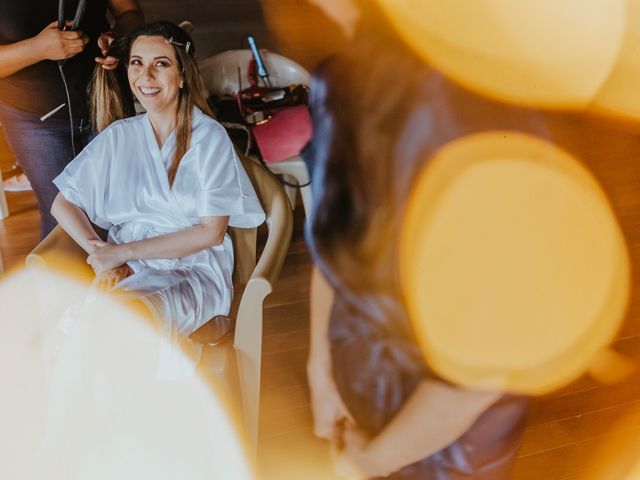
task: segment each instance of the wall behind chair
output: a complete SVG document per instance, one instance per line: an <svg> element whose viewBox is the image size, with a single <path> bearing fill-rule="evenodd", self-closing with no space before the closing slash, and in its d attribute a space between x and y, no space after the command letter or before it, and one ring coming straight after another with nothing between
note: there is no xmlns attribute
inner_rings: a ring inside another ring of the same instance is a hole
<svg viewBox="0 0 640 480"><path fill-rule="evenodd" d="M316 8L308 4L306 0L179 0L139 0L148 21L167 20L177 23L188 19L194 24L193 37L198 49L198 58L201 60L221 51L240 48L244 36L249 33L253 34L261 48L266 48L291 58L308 69L313 69L321 59L338 50L344 41L337 27Z"/></svg>

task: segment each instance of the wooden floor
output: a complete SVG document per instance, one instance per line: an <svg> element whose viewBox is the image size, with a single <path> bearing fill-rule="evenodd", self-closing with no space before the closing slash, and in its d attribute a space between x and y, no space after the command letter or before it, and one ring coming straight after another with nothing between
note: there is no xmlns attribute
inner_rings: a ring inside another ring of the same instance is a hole
<svg viewBox="0 0 640 480"><path fill-rule="evenodd" d="M296 211L296 226L293 241L280 278L272 295L268 298L265 312L263 374L260 432L260 451L259 462L262 478L271 480L318 479L333 479L326 445L313 437L308 389L305 374L305 364L309 343L309 328L308 323L310 258L302 237L303 217L300 206ZM640 434L640 377L636 376L620 385L604 386L585 378L551 395L533 400L526 430L513 476L514 480L565 480L582 478L592 458L596 458L599 451L620 434ZM11 215L0 223L0 247L8 272L21 268L25 255L38 241L38 217L33 195L28 193L8 193ZM635 357L640 357L640 330L636 319L637 303L634 299L629 319L615 344L617 350ZM637 247L632 250L637 265L640 251ZM635 228L640 237L640 227Z"/></svg>
<svg viewBox="0 0 640 480"><path fill-rule="evenodd" d="M267 302L264 329L264 351L259 465L263 478L276 480L332 479L326 445L312 437L309 396L304 367L309 345L308 319L310 259L301 234L303 218L298 208L294 239L278 284ZM624 434L640 435L640 375L620 384L604 386L585 378L551 395L533 400L526 430L513 476L515 480L574 480L592 472L591 462L598 458L600 450ZM323 54L335 47L337 35L328 22L302 0L215 0L209 1L183 0L178 4L171 0L142 0L148 19L193 20L196 25L195 36L201 57L229 48L236 48L245 33L252 32L268 47L282 51L311 68ZM592 156L584 160L605 188L624 231L632 257L634 278L633 297L626 322L615 343L615 349L635 357L640 357L640 304L638 300L638 267L640 259L640 147L637 135L607 132L606 140L575 138L574 143L589 142ZM8 270L20 268L25 255L38 241L38 216L31 193L8 193L11 215L0 223L0 248ZM325 32L327 41L320 45L311 38L319 32ZM286 29L291 35L281 34Z"/></svg>

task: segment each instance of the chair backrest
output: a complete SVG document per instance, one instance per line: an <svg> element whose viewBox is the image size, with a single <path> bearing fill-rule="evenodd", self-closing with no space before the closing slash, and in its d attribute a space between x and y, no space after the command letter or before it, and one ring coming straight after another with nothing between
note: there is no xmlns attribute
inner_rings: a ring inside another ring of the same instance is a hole
<svg viewBox="0 0 640 480"><path fill-rule="evenodd" d="M286 194L281 184L271 172L256 161L240 155L241 161L252 183L266 215L266 224L268 232L264 248L256 265L256 249L257 229L235 228L230 226L229 231L233 241L235 261L234 270L234 288L244 287L257 269L260 276L266 276L273 283L278 275L284 261L288 248L293 226L293 218Z"/></svg>
<svg viewBox="0 0 640 480"><path fill-rule="evenodd" d="M293 217L288 198L281 184L271 172L256 161L240 155L241 161L252 183L266 215L267 235L264 246L258 260L256 262L257 238L257 228L239 228L231 227L227 230L232 238L234 253L234 271L233 275L234 295L229 316L236 320L240 304L252 295L247 286L253 279L267 282L270 286L274 284L281 269L288 250L293 228ZM214 346L219 339L220 331L214 322L207 322L190 336L194 341ZM263 301L255 295L256 301Z"/></svg>
<svg viewBox="0 0 640 480"><path fill-rule="evenodd" d="M248 66L252 58L251 50L230 50L212 56L200 62L200 70L205 86L209 93L217 95L234 94L238 91L249 86L247 75ZM276 53L268 51L261 51L262 57L266 66L272 86L277 87L283 87L295 84L310 85L311 76L308 71L294 61Z"/></svg>

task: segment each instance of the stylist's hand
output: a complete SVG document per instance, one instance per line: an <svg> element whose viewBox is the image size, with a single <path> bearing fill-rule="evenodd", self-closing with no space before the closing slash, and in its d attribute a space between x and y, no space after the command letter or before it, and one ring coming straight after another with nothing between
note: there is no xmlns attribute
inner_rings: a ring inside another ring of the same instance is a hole
<svg viewBox="0 0 640 480"><path fill-rule="evenodd" d="M90 264L96 274L101 274L107 271L123 265L127 260L123 258L121 248L117 245L110 244L101 240L91 240L89 242L94 249L91 252L87 258L87 263Z"/></svg>
<svg viewBox="0 0 640 480"><path fill-rule="evenodd" d="M33 38L33 46L43 60L64 60L70 58L83 51L85 46L89 41L88 37L79 31L62 31L57 28L58 22L52 22Z"/></svg>
<svg viewBox="0 0 640 480"><path fill-rule="evenodd" d="M113 36L110 32L106 32L101 35L98 39L98 46L103 56L104 57L95 57L95 61L103 67L101 68L108 70L112 70L116 68L119 62L117 58L113 56L106 56L107 53L111 44L114 40Z"/></svg>
<svg viewBox="0 0 640 480"><path fill-rule="evenodd" d="M96 277L96 287L99 292L107 292L114 288L117 284L117 283L131 275L133 272L127 264L103 272Z"/></svg>
<svg viewBox="0 0 640 480"><path fill-rule="evenodd" d="M340 448L342 444L342 432L345 426L354 424L353 419L342 400L336 386L331 373L330 365L310 359L307 370L311 394L312 409L314 420L314 432L317 437L328 440Z"/></svg>

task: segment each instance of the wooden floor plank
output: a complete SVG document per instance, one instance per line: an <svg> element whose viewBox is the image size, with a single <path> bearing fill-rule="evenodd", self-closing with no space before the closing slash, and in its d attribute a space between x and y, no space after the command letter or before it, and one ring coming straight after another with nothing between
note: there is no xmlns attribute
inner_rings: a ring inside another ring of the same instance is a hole
<svg viewBox="0 0 640 480"><path fill-rule="evenodd" d="M582 415L614 406L627 404L640 399L640 382L637 375L622 383L611 385L603 385L586 391L553 398L544 398L531 404L529 425L539 425L547 423L560 421L578 415Z"/></svg>
<svg viewBox="0 0 640 480"><path fill-rule="evenodd" d="M308 325L309 309L309 298L303 300L277 305L269 305L268 302L265 308L265 318L263 330L265 337L287 331L297 330L304 328Z"/></svg>
<svg viewBox="0 0 640 480"><path fill-rule="evenodd" d="M310 405L310 395L308 386L305 384L269 391L265 391L261 397L261 406L264 412L276 412L289 409ZM263 415L264 418L269 415ZM267 431L266 433L271 433Z"/></svg>
<svg viewBox="0 0 640 480"><path fill-rule="evenodd" d="M546 451L565 447L591 439L604 436L609 433L627 430L631 428L640 427L640 401L635 401L628 404L619 405L553 422L539 425L529 425L519 451L519 457L542 453ZM624 419L623 423L617 424Z"/></svg>
<svg viewBox="0 0 640 480"><path fill-rule="evenodd" d="M592 475L591 471L602 462L612 460L602 456L606 445L615 444L623 445L631 439L637 438L640 433L640 426L579 442L559 448L548 450L540 453L519 458L512 475L512 480L538 480L542 479L563 480L567 478L582 478L590 480L628 480L620 477L600 478Z"/></svg>
<svg viewBox="0 0 640 480"><path fill-rule="evenodd" d="M285 350L263 355L263 368L270 370L296 365L305 365L309 350L308 345L300 347L293 346Z"/></svg>
<svg viewBox="0 0 640 480"><path fill-rule="evenodd" d="M288 432L271 438L267 441L263 442L262 453L259 460L261 479L266 480L331 480L340 478L332 470L330 460L329 450L325 442L314 438L310 428Z"/></svg>

